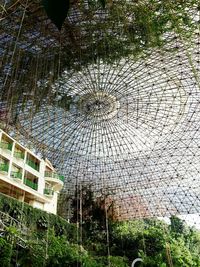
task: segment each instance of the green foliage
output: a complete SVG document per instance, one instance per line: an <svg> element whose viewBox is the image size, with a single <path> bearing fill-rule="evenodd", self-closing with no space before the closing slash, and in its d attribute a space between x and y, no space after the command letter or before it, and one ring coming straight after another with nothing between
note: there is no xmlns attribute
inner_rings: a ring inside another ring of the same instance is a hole
<svg viewBox="0 0 200 267"><path fill-rule="evenodd" d="M68 223L58 216L51 215L33 208L27 205L23 205L12 199L1 196L0 206L1 210L9 208L7 212L14 215L22 220L30 229L22 246L19 241L23 240L24 234L15 226L6 227L0 239L0 264L4 267L12 267L16 266L23 267L49 267L54 266L83 267L126 267L131 266L132 261L137 258L142 258L143 262L140 266L153 267L166 267L170 266L179 267L196 267L200 266L200 261L199 257L200 249L200 232L197 230L188 226L181 220L173 215L171 218L171 226L162 221L155 219L141 219L125 222L115 222L107 221L109 227L106 231L105 217L102 211L102 201L96 203L93 198L93 194L89 190L86 195L78 191L74 202L75 213L74 218L82 219L82 223L76 229L75 225ZM80 200L80 195L82 195L82 201L84 209L81 216L78 204Z"/></svg>
<svg viewBox="0 0 200 267"><path fill-rule="evenodd" d="M44 239L38 239L33 233L30 240L28 240L27 245L28 246L24 248L20 247L17 247L17 262L18 266L29 267L40 267L44 266L46 254L46 243Z"/></svg>
<svg viewBox="0 0 200 267"><path fill-rule="evenodd" d="M64 236L60 236L56 237L53 233L49 233L48 246L48 253L47 266L66 266L70 264L71 263L76 263L79 257L78 249L77 245L70 245L69 243Z"/></svg>
<svg viewBox="0 0 200 267"><path fill-rule="evenodd" d="M118 267L129 267L128 263L127 258L123 257L115 256L104 257L106 256L99 258L98 261L99 261L101 265L99 266L103 266Z"/></svg>
<svg viewBox="0 0 200 267"><path fill-rule="evenodd" d="M152 48L161 48L173 38L185 39L190 38L192 34L198 27L189 11L190 10L196 11L199 5L198 0L184 0L176 1L168 0L162 1L156 0L134 1L128 1L124 0L116 2L109 0L89 0L87 5L78 0L78 6L83 22L83 27L78 24L71 24L68 20L67 27L67 40L69 37L69 42L61 48L62 57L61 68L70 68L78 71L83 66L96 62L100 59L107 63L111 63L122 58L142 56L146 54ZM66 9L62 5L66 5L67 0L63 0L59 3L53 0L42 0L45 2L52 2L57 7L52 9L52 15L61 20ZM104 9L105 15L99 18L97 15L100 9ZM56 10L60 7L60 11ZM59 29L61 23L59 21Z"/></svg>
<svg viewBox="0 0 200 267"><path fill-rule="evenodd" d="M191 16L188 12L188 8L198 8L198 1L193 0L185 1L186 0L178 1L174 1L168 0L164 1L153 0L128 2L124 0L116 3L107 0L89 0L88 3L89 10L84 10L85 5L79 0L79 8L83 10L87 15L87 18L91 18L99 8L106 9L107 13L107 20L102 19L100 22L95 23L95 29L92 29L92 25L88 26L88 31L95 32L96 28L104 35L99 44L97 38L96 42L97 46L101 44L105 45L108 41L109 43L110 51L119 45L116 45L119 40L121 44L127 40L129 44L134 44L140 51L140 46L144 47L148 46L152 47L161 45L162 41L163 33L177 30L177 27L183 30L193 25ZM70 5L70 0L64 0L57 2L53 0L42 0L43 4L48 16L60 30L64 21L67 16ZM115 32L112 23L120 25L122 38L119 36L115 36ZM108 37L108 29L113 29L113 30ZM110 27L108 23L108 22L110 22Z"/></svg>
<svg viewBox="0 0 200 267"><path fill-rule="evenodd" d="M186 228L183 221L177 217L176 216L172 216L170 219L171 222L171 226L170 226L172 234L177 235L175 236L179 235L184 234L184 233L186 230Z"/></svg>
<svg viewBox="0 0 200 267"><path fill-rule="evenodd" d="M186 244L183 239L179 237L175 240L176 239L173 239L170 245L170 248L173 260L173 263L175 267L182 266L184 267L197 266L195 262L196 261L192 254L187 247Z"/></svg>
<svg viewBox="0 0 200 267"><path fill-rule="evenodd" d="M74 71L79 71L85 68L89 65L102 61L108 64L116 63L123 58L127 58L135 60L146 57L155 49L167 51L173 53L178 50L179 46L190 44L189 40L196 30L198 30L198 21L195 21L198 16L199 1L195 0L180 0L176 1L168 0L163 1L159 0L130 1L124 0L119 1L105 0L88 0L88 4L84 1L79 0L75 1L63 0L42 0L43 4L49 16L60 30L65 18L66 18L66 28L63 30L61 39L56 41L61 45L48 47L48 57L45 57L45 69L44 66L44 57L38 58L31 54L27 56L27 52L20 50L20 53L15 53L13 60L19 66L27 66L26 71L15 73L17 82L17 86L9 89L9 83L5 84L3 99L8 101L8 109L13 111L13 123L18 123L18 115L26 110L32 100L32 114L37 113L43 105L47 102L67 110L72 101L69 96L63 96L63 98L55 102L55 92L53 88L56 80L62 76L63 72L67 70ZM35 74L32 67L38 65L37 73L38 81L35 81ZM29 91L34 86L36 94L32 95ZM71 18L76 16L78 14L77 21ZM69 14L69 19L65 17ZM12 109L17 106L17 110Z"/></svg>
<svg viewBox="0 0 200 267"><path fill-rule="evenodd" d="M71 219L71 222L76 223L82 221L82 227L86 234L89 232L91 237L90 240L94 240L92 239L95 238L95 240L99 240L103 243L106 238L105 233L105 227L106 221L105 210L100 206L104 204L102 200L99 200L98 204L93 198L93 196L92 192L90 188L84 188L84 187L80 190L77 189L74 197L72 201L72 205L73 215Z"/></svg>
<svg viewBox="0 0 200 267"><path fill-rule="evenodd" d="M8 267L10 266L10 262L12 254L12 247L11 243L10 243L4 239L5 238L0 237L0 265L3 267Z"/></svg>
<svg viewBox="0 0 200 267"><path fill-rule="evenodd" d="M0 195L0 211L2 211L6 213L24 225L29 228L30 231L35 231L41 234L46 234L46 230L49 228L54 228L55 234L58 235L65 235L67 236L69 240L76 240L76 228L74 225L70 224L65 220L62 218L53 214L49 214L39 209L31 207L31 206L25 203L20 202L14 199L1 194Z"/></svg>
<svg viewBox="0 0 200 267"><path fill-rule="evenodd" d="M143 258L143 266L152 267L165 267L170 266L171 261L175 267L183 266L187 267L192 266L199 266L200 262L199 258L200 240L200 232L185 225L183 221L173 215L171 219L174 225L168 225L161 221L153 219L149 220L136 220L132 222L126 222L114 223L111 228L110 236L111 240L111 249L112 255L125 255L129 260L129 262L138 257Z"/></svg>

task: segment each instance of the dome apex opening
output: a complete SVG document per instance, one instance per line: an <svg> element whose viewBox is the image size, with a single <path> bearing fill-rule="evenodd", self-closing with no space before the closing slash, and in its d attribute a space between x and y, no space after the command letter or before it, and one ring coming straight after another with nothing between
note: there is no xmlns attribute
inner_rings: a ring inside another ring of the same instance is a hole
<svg viewBox="0 0 200 267"><path fill-rule="evenodd" d="M120 107L120 103L114 95L108 94L104 92L95 92L91 93L88 93L84 95L79 99L78 104L78 109L82 115L83 113L87 118L96 120L98 121L110 119L117 115L118 111Z"/></svg>

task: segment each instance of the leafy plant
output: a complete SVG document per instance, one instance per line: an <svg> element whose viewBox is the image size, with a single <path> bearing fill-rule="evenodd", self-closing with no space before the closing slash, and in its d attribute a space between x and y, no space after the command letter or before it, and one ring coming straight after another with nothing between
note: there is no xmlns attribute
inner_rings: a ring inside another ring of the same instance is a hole
<svg viewBox="0 0 200 267"><path fill-rule="evenodd" d="M0 237L0 252L1 250L0 259L0 265L3 267L8 267L10 266L10 262L12 254L12 247L11 243L10 243L4 239L5 238Z"/></svg>

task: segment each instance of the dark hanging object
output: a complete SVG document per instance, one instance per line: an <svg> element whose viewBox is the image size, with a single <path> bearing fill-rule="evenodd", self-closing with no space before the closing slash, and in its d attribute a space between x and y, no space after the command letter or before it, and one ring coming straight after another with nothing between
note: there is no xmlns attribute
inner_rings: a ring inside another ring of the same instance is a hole
<svg viewBox="0 0 200 267"><path fill-rule="evenodd" d="M49 18L56 26L60 31L61 29L65 19L67 16L69 8L69 0L42 0L42 3Z"/></svg>

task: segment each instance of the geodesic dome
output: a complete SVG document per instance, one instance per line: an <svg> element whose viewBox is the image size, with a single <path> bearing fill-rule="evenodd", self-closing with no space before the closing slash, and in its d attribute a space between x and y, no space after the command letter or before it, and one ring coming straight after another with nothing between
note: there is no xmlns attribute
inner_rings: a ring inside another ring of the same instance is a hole
<svg viewBox="0 0 200 267"><path fill-rule="evenodd" d="M199 151L200 143L198 134L199 130L199 61L199 11L197 1L183 1L174 5L171 1L166 1L166 6L160 1L142 1L141 3L125 1L116 8L119 3L112 3L104 9L98 3L91 7L85 1L83 5L73 3L60 33L48 18L39 1L4 1L3 7L0 32L1 44L0 52L3 58L1 79L2 109L6 110L6 122L13 125L25 140L31 140L38 151L49 158L53 163L65 176L64 192L72 195L77 185L91 185L96 196L103 195L119 219L140 217L167 216L174 214L199 214ZM152 8L146 24L141 22L146 11L145 7ZM156 29L156 20L163 24ZM150 23L151 31L144 27Z"/></svg>

